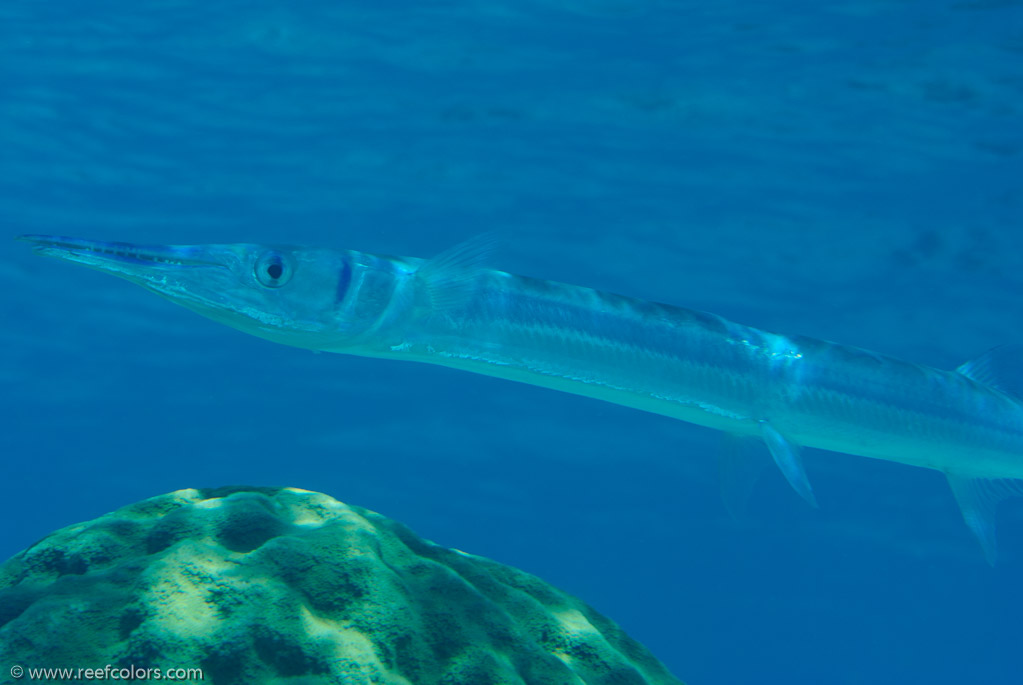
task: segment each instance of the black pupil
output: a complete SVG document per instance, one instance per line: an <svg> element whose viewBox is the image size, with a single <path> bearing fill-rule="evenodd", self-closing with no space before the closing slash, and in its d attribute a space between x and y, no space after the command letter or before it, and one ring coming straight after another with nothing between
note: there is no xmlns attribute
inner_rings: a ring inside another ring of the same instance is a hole
<svg viewBox="0 0 1023 685"><path fill-rule="evenodd" d="M279 263L275 262L268 265L266 271L267 274L270 278L275 280L280 278L283 272L283 266Z"/></svg>

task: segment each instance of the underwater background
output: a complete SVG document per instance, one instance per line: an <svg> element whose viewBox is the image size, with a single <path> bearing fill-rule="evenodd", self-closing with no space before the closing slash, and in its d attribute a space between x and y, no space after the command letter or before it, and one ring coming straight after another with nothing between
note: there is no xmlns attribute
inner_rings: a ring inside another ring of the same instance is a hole
<svg viewBox="0 0 1023 685"><path fill-rule="evenodd" d="M527 570L589 603L621 625L687 683L1015 683L1021 681L1023 502L1001 506L999 566L987 566L940 473L814 450L805 459L821 508L813 511L773 472L764 474L743 519L732 520L717 495L717 433L623 407L439 368L302 351L244 336L109 276L38 257L9 238L30 232L145 243L245 242L307 244L427 257L485 230L503 236L495 268L705 310L760 328L836 340L946 369L1023 335L1023 5L1013 0L868 0L841 2L697 2L665 0L467 0L463 2L328 2L153 0L144 3L11 0L0 5L0 224L8 240L0 267L0 375L4 447L0 470L0 560L55 529L173 489L234 484L293 486L316 490L404 522L423 537Z"/></svg>

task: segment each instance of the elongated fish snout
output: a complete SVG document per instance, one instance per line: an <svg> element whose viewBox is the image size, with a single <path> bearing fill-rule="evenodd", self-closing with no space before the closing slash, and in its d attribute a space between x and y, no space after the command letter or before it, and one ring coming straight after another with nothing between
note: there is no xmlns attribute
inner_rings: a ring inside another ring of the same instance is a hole
<svg viewBox="0 0 1023 685"><path fill-rule="evenodd" d="M164 267L227 266L223 261L217 259L207 250L199 246L170 246L138 245L130 243L95 241L59 236L35 235L23 235L17 239L30 243L36 254L54 257L81 264L122 276L138 276L140 271Z"/></svg>
<svg viewBox="0 0 1023 685"><path fill-rule="evenodd" d="M344 323L337 320L336 306L340 268L348 254L327 250L309 250L298 253L291 247L248 244L162 245L142 245L43 235L25 235L18 239L30 244L35 253L79 264L129 281L209 318L252 334L287 344L317 349L325 345L336 345L344 334ZM297 269L301 270L302 278L294 278Z"/></svg>

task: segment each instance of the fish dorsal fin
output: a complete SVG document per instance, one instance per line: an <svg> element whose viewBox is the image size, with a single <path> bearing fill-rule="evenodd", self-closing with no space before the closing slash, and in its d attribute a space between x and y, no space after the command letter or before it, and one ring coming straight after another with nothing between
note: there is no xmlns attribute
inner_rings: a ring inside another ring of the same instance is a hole
<svg viewBox="0 0 1023 685"><path fill-rule="evenodd" d="M496 251L498 242L495 233L485 233L458 244L442 252L433 258L423 263L416 271L416 279L425 295L431 309L436 310L456 308L465 304L473 296L480 274L485 271L492 255Z"/></svg>
<svg viewBox="0 0 1023 685"><path fill-rule="evenodd" d="M996 510L999 503L1005 499L1015 496L1023 496L1023 480L1009 479L993 479L975 478L947 473L947 478L967 525L979 541L989 564L994 565L997 559L996 530Z"/></svg>
<svg viewBox="0 0 1023 685"><path fill-rule="evenodd" d="M783 436L766 420L761 420L760 423L762 436L776 464L790 484L802 498L815 508L819 507L803 466L800 446L790 441Z"/></svg>
<svg viewBox="0 0 1023 685"><path fill-rule="evenodd" d="M994 348L977 358L960 365L956 370L961 374L977 382L994 388L1004 393L1023 399L1023 345L1017 344L1009 344Z"/></svg>

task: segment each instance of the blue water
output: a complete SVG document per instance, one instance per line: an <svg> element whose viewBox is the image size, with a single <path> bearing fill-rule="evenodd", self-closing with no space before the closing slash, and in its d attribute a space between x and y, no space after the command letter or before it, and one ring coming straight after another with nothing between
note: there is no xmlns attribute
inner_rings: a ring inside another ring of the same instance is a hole
<svg viewBox="0 0 1023 685"><path fill-rule="evenodd" d="M0 3L0 225L7 236L34 232L155 243L247 242L306 243L426 257L486 229L505 235L497 267L715 312L762 328L834 339L948 369L998 344L1023 339L1023 7L1013 0L851 0L843 3L602 0L292 3L283 0L26 2ZM587 601L618 622L689 683L1020 683L1023 503L1002 506L999 567L987 567L940 474L815 450L805 458L821 507L811 511L774 472L762 479L743 521L732 522L716 494L716 434L674 421L580 398L436 368L304 352L245 337L108 276L31 255L26 246L8 241L0 261L3 437L0 559L55 529L171 489L230 484L290 485L317 490L403 521L427 538L528 570Z"/></svg>

